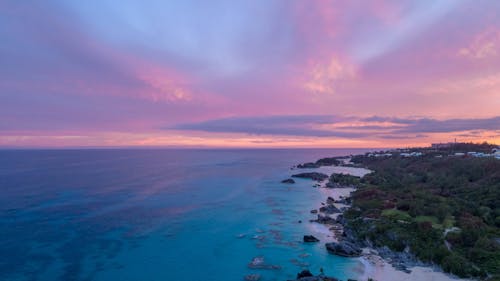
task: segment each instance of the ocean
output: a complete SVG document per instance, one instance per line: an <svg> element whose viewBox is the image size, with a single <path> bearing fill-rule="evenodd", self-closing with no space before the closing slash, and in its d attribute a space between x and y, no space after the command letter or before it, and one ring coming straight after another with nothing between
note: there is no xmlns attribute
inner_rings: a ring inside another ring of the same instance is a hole
<svg viewBox="0 0 500 281"><path fill-rule="evenodd" d="M331 236L320 225L308 222L315 217L310 210L318 207L327 198L322 188L313 188L313 181L298 178L296 184L287 185L279 182L297 171L289 169L294 165L328 156L356 154L366 151L361 149L204 150L146 149L84 149L78 150L0 150L0 280L161 280L180 281L243 280L247 274L259 274L262 281L294 279L299 271L307 269L316 274L322 269L327 274L344 280L359 277L362 265L359 260L328 255L324 246ZM256 257L264 258L265 265L272 265L281 269L252 269L247 266ZM314 234L321 239L321 243L303 244L302 237L306 234Z"/></svg>

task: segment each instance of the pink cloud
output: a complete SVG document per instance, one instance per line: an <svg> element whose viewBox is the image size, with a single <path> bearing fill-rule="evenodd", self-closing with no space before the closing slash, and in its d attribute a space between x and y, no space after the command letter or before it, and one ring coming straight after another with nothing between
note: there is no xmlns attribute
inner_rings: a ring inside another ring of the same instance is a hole
<svg viewBox="0 0 500 281"><path fill-rule="evenodd" d="M500 86L500 23L496 14L498 4L435 2L433 18L428 18L425 3L409 1L319 1L276 2L271 5L255 3L252 9L233 7L224 19L235 24L230 26L213 24L213 17L219 10L199 11L199 17L191 19L191 12L183 15L179 26L165 25L157 14L158 25L146 18L150 43L138 42L131 31L106 29L111 22L85 21L56 3L27 5L20 3L1 4L9 28L0 30L6 39L0 50L0 93L2 100L0 107L0 128L10 142L24 142L28 130L33 130L33 137L56 136L57 143L85 141L96 144L100 142L141 144L196 143L210 138L209 134L166 132L161 128L188 122L201 122L216 118L301 114L378 115L448 117L489 117L498 113ZM182 36L187 48L183 48L178 41L162 39L171 33ZM269 143L273 138L247 140L243 134L240 142Z"/></svg>
<svg viewBox="0 0 500 281"><path fill-rule="evenodd" d="M308 92L315 94L335 94L339 83L346 80L355 79L355 71L354 66L345 62L342 62L333 56L330 60L310 62L304 75L306 80L303 85L304 89Z"/></svg>
<svg viewBox="0 0 500 281"><path fill-rule="evenodd" d="M490 28L484 31L477 35L475 37L470 43L465 46L461 48L457 51L458 56L464 57L472 59L490 59L499 56L500 50L500 29Z"/></svg>

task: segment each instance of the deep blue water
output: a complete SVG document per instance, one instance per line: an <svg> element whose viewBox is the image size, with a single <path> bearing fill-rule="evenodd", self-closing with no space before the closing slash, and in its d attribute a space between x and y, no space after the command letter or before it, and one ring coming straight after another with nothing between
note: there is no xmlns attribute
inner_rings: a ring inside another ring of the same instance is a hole
<svg viewBox="0 0 500 281"><path fill-rule="evenodd" d="M314 217L308 212L326 197L307 180L300 180L294 185L284 185L279 182L293 173L290 169L291 165L328 156L346 155L364 150L320 150L111 150L0 150L0 280L168 280L179 281L242 280L246 274L259 273L263 280L287 280L306 267L317 274L322 267L327 274L345 279L358 276L359 260L338 257L326 254L323 243L304 245L301 241L303 234L315 233L315 226L307 221ZM264 256L266 263L281 266L281 270L264 270L248 269L247 264L256 256Z"/></svg>

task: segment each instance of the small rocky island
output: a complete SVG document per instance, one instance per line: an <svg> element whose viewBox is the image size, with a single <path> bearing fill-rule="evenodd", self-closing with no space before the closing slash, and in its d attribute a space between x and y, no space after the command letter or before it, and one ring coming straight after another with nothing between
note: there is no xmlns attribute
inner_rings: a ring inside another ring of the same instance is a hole
<svg viewBox="0 0 500 281"><path fill-rule="evenodd" d="M308 243L315 242L319 242L320 240L312 235L304 235L303 240L303 241Z"/></svg>
<svg viewBox="0 0 500 281"><path fill-rule="evenodd" d="M308 270L303 270L297 274L297 279L288 281L339 281L337 278L325 276L324 274L314 275Z"/></svg>
<svg viewBox="0 0 500 281"><path fill-rule="evenodd" d="M285 179L281 181L281 183L290 184L294 184L295 182L296 181L291 178L287 178L289 179Z"/></svg>
<svg viewBox="0 0 500 281"><path fill-rule="evenodd" d="M299 178L311 179L312 180L321 182L329 178L329 176L325 174L317 172L304 172L306 173L301 173L292 175L292 177Z"/></svg>

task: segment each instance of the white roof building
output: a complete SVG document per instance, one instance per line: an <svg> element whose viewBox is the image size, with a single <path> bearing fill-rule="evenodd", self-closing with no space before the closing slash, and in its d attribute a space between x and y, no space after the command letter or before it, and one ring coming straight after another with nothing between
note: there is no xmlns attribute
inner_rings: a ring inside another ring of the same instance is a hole
<svg viewBox="0 0 500 281"><path fill-rule="evenodd" d="M494 150L493 148L493 152L492 155L498 159L500 159L500 148L495 148Z"/></svg>

